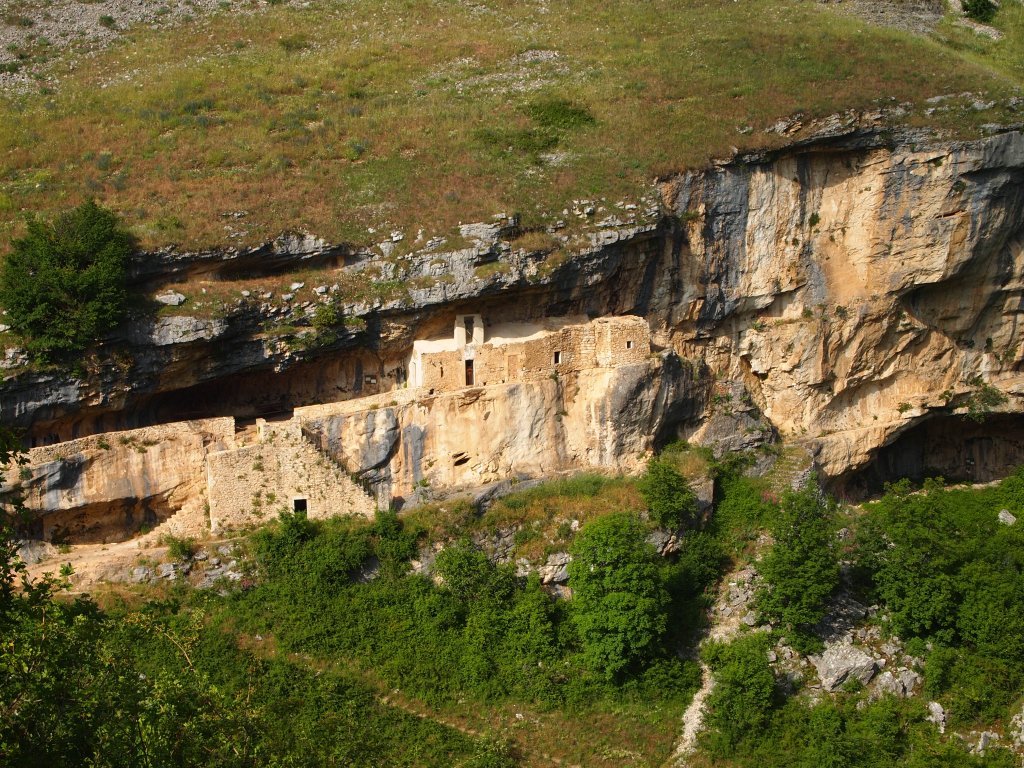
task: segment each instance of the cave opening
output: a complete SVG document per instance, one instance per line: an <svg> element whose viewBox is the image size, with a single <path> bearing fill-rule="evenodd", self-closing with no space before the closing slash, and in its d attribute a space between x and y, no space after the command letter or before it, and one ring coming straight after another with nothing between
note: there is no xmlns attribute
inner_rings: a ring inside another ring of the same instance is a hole
<svg viewBox="0 0 1024 768"><path fill-rule="evenodd" d="M886 484L906 478L917 484L930 477L941 477L949 482L986 483L1004 478L1024 462L1024 414L991 414L981 423L960 415L942 414L930 418L910 428L889 444L880 448L868 466L835 478L831 490L840 498L851 501L858 501L883 494Z"/></svg>

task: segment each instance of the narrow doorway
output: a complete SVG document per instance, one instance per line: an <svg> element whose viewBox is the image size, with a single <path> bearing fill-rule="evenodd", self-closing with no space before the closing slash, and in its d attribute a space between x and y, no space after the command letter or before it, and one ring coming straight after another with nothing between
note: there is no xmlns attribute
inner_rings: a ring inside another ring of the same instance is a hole
<svg viewBox="0 0 1024 768"><path fill-rule="evenodd" d="M295 498L293 501L293 511L297 513L307 513L307 498Z"/></svg>
<svg viewBox="0 0 1024 768"><path fill-rule="evenodd" d="M465 361L465 378L466 386L474 386L474 361L470 359Z"/></svg>

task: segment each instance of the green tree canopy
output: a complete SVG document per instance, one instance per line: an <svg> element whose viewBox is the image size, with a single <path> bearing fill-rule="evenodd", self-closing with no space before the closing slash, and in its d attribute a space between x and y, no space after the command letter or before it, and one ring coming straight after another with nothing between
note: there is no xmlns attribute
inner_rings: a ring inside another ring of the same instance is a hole
<svg viewBox="0 0 1024 768"><path fill-rule="evenodd" d="M811 482L798 492L788 493L784 498L772 529L775 543L758 567L764 585L757 595L757 605L762 614L801 634L805 633L823 618L827 600L838 585L839 571L828 504Z"/></svg>
<svg viewBox="0 0 1024 768"><path fill-rule="evenodd" d="M645 529L634 515L618 513L597 519L585 526L572 547L573 560L569 566L569 582L574 594L572 615L583 644L583 657L586 665L612 679L631 664L653 654L666 628L669 598L664 586L656 552L646 540Z"/></svg>
<svg viewBox="0 0 1024 768"><path fill-rule="evenodd" d="M125 289L127 261L135 246L132 236L121 228L114 213L90 201L60 215L50 223L36 217L29 220L27 235L13 242L13 248L0 267L0 303L7 311L6 322L23 337L28 350L44 358L55 353L80 351L116 325L124 316L126 297Z"/></svg>
<svg viewBox="0 0 1024 768"><path fill-rule="evenodd" d="M650 460L645 473L638 482L640 492L649 510L652 519L660 526L676 529L693 519L696 514L696 497L682 473L667 458L659 457Z"/></svg>

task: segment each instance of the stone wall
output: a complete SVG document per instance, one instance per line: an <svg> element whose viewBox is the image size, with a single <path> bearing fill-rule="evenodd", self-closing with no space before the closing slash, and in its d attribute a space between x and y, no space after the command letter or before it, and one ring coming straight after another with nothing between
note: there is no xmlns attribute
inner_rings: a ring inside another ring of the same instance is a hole
<svg viewBox="0 0 1024 768"><path fill-rule="evenodd" d="M299 420L284 422L259 422L260 442L237 449L209 454L207 461L207 474L211 531L218 532L248 527L273 519L282 510L296 510L296 499L304 503L307 516L312 519L321 519L339 515L373 516L376 510L373 500L337 465L302 436Z"/></svg>
<svg viewBox="0 0 1024 768"><path fill-rule="evenodd" d="M642 362L650 355L650 334L646 319L636 316L602 318L590 322L565 324L553 330L540 330L524 341L511 341L504 338L456 348L421 352L410 365L422 365L421 387L432 393L452 391L469 385L467 378L467 362L472 360L473 386L485 386L523 381L540 381L555 375L562 376L595 368Z"/></svg>

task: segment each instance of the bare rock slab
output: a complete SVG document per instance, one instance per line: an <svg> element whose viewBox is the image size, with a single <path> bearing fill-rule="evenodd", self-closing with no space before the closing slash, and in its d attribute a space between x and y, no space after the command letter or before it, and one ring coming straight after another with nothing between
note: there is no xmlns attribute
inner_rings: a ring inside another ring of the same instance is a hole
<svg viewBox="0 0 1024 768"><path fill-rule="evenodd" d="M812 656L808 658L816 668L824 690L835 691L848 680L855 679L865 686L871 681L878 669L878 661L861 649L849 644L834 644L826 647L824 653L819 656Z"/></svg>

